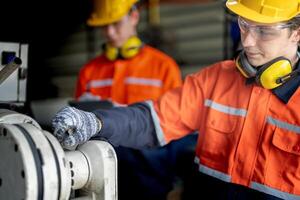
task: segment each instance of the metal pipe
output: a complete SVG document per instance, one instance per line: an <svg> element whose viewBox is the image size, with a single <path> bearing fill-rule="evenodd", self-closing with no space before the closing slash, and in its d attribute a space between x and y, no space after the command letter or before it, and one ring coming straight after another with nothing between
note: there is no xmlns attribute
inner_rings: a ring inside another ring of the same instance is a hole
<svg viewBox="0 0 300 200"><path fill-rule="evenodd" d="M17 68L19 68L22 63L22 60L20 58L16 57L11 61L11 62L4 66L0 72L0 84L2 84L2 82L6 80Z"/></svg>

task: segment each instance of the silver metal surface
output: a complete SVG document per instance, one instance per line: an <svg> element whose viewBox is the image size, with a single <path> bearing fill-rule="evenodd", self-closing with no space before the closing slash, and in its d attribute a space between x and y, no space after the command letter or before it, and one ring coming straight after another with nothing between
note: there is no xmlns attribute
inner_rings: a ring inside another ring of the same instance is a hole
<svg viewBox="0 0 300 200"><path fill-rule="evenodd" d="M18 68L19 68L22 62L20 58L16 57L16 58L5 66L4 67L0 72L0 84L5 80Z"/></svg>
<svg viewBox="0 0 300 200"><path fill-rule="evenodd" d="M39 125L31 118L25 115L4 109L0 109L0 156L1 160L0 165L0 199L11 200L19 199L28 200L77 200L81 199L90 200L117 200L117 159L116 154L113 148L109 143L102 141L88 141L74 150L64 150L54 136L50 133L41 129ZM79 191L77 196L71 196L71 189Z"/></svg>
<svg viewBox="0 0 300 200"><path fill-rule="evenodd" d="M18 70L15 70L6 80L5 79L1 85L0 83L0 102L22 102L26 101L26 93L27 77L23 78L19 78L19 70L20 70L25 71L27 70L28 50L28 45L26 44L17 43L9 42L0 42L0 60L2 60L2 52L4 51L15 52L15 56L21 58L22 62L22 63ZM0 70L2 70L4 66L0 65Z"/></svg>

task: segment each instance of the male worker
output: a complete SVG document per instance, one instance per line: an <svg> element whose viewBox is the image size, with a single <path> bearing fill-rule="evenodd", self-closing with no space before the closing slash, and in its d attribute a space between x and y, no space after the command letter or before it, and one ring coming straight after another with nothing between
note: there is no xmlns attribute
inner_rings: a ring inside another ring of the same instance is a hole
<svg viewBox="0 0 300 200"><path fill-rule="evenodd" d="M150 101L136 104L126 108L117 108L105 111L85 112L68 107L59 112L54 119L55 134L65 147L83 143L90 138L103 137L116 144L121 144L135 147L163 145L174 139L179 138L195 130L199 131L195 160L197 167L197 174L198 182L192 186L199 199L200 195L209 199L300 199L300 95L299 56L297 52L300 35L300 2L296 0L287 0L283 1L273 0L227 0L226 5L229 10L238 15L238 21L241 33L241 42L244 49L235 60L227 60L212 65L195 74L188 76L183 86L168 92L155 102ZM66 130L71 127L75 128L73 135L67 135Z"/></svg>
<svg viewBox="0 0 300 200"><path fill-rule="evenodd" d="M149 99L155 100L168 90L182 85L181 75L178 67L174 60L162 52L143 43L137 35L137 26L139 21L138 0L97 0L95 5L95 9L87 23L91 26L100 27L106 42L103 46L103 54L88 62L80 71L78 78L76 92L76 98L79 100L111 100L115 105L124 104L128 104ZM138 171L138 168L144 168L144 159L140 159L134 155L141 152L123 147L115 147L118 157L119 171L119 175L123 177L119 179L120 189L124 191L119 193L122 198L126 195L132 195L127 186L133 189L132 185L136 183L141 187L145 188L153 194L154 187L160 188L155 197L165 193L172 185L172 180L168 181L169 185L167 186L160 176L156 177L156 182L160 182L161 187L156 183L152 183L145 179L147 173L154 174L147 169L142 178L142 182L136 179L128 173L128 168ZM150 160L157 155L147 154ZM128 166L132 161L135 157L135 164ZM127 177L127 175L130 179L130 183ZM145 195L148 193L144 190Z"/></svg>
<svg viewBox="0 0 300 200"><path fill-rule="evenodd" d="M89 26L100 27L107 42L103 46L103 54L93 59L84 66L80 71L77 83L76 94L76 98L79 100L95 99L100 100L110 100L118 104L128 104L149 99L155 100L168 90L182 85L180 70L174 60L162 52L147 45L142 42L137 35L137 27L139 20L139 12L136 6L137 0L98 0L95 9L88 21Z"/></svg>

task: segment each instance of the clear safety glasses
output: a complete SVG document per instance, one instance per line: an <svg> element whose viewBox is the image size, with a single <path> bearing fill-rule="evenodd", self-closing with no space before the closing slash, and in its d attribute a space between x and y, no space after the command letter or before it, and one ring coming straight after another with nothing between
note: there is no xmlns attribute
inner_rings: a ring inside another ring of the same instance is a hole
<svg viewBox="0 0 300 200"><path fill-rule="evenodd" d="M281 33L281 30L287 28L291 27L292 25L291 23L274 25L255 25L251 24L243 19L244 18L239 17L238 20L239 28L240 26L241 33L246 33L250 31L251 35L257 39L264 41L273 40L279 37Z"/></svg>

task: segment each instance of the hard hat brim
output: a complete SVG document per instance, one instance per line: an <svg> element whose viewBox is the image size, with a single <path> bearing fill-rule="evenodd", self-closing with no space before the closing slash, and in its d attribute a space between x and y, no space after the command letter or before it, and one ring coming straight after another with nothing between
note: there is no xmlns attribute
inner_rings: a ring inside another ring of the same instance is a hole
<svg viewBox="0 0 300 200"><path fill-rule="evenodd" d="M126 14L125 12L125 14L121 16L118 18L111 19L107 19L103 20L98 18L94 18L90 17L87 21L87 24L90 26L103 26L111 24L117 22L122 19L122 16L123 18Z"/></svg>
<svg viewBox="0 0 300 200"><path fill-rule="evenodd" d="M299 11L297 12L292 13L291 15L287 17L283 17L275 16L269 17L265 15L263 15L248 8L241 4L236 1L227 1L226 4L226 6L229 10L237 15L249 20L259 23L267 23L265 24L277 23L287 21L291 19L300 13Z"/></svg>

